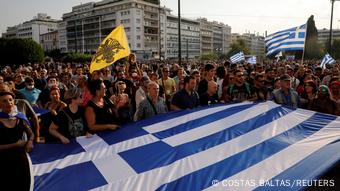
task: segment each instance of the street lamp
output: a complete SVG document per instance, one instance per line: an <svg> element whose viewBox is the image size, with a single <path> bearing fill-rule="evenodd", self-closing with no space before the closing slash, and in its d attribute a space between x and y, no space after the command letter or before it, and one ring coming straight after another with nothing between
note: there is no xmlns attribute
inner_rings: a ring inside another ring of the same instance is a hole
<svg viewBox="0 0 340 191"><path fill-rule="evenodd" d="M158 28L159 35L158 33L159 37L158 36L159 44L159 59L161 62L161 3L160 3L161 1L159 0L159 10L158 14L159 18L158 16L159 20L159 30Z"/></svg>
<svg viewBox="0 0 340 191"><path fill-rule="evenodd" d="M329 53L331 52L332 48L332 29L333 15L334 2L336 1L340 1L338 0L331 0L332 7L331 10L331 17L330 26L329 41Z"/></svg>
<svg viewBox="0 0 340 191"><path fill-rule="evenodd" d="M178 0L178 63L181 67L181 20L180 5L180 0Z"/></svg>

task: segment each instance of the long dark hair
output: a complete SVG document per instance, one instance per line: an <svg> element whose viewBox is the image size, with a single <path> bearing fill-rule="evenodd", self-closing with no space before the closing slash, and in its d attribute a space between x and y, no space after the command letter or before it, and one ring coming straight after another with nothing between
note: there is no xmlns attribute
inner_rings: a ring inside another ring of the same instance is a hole
<svg viewBox="0 0 340 191"><path fill-rule="evenodd" d="M95 80L89 80L88 83L88 88L92 96L96 96L96 91L99 90L100 90L101 86L101 85L103 82L103 80L99 79Z"/></svg>

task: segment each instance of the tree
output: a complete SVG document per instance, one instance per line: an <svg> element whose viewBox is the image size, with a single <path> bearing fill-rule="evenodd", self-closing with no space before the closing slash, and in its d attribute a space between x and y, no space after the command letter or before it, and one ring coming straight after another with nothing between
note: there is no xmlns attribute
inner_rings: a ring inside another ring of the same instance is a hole
<svg viewBox="0 0 340 191"><path fill-rule="evenodd" d="M4 65L21 64L42 62L44 58L44 52L42 48L39 44L34 41L30 39L5 39L1 38L0 41L0 55L2 59L2 60L1 64Z"/></svg>
<svg viewBox="0 0 340 191"><path fill-rule="evenodd" d="M246 54L250 54L249 48L246 45L245 41L241 39L237 39L237 41L231 44L231 48L227 55L229 56L227 57L229 57L241 51L246 55Z"/></svg>
<svg viewBox="0 0 340 191"><path fill-rule="evenodd" d="M308 20L307 23L306 39L305 46L305 58L308 59L319 59L322 55L322 46L318 41L318 33L317 29L315 25L314 17L315 16L311 15Z"/></svg>
<svg viewBox="0 0 340 191"><path fill-rule="evenodd" d="M201 60L214 60L218 59L218 55L214 53L207 53L209 54L205 54L201 55Z"/></svg>
<svg viewBox="0 0 340 191"><path fill-rule="evenodd" d="M77 53L70 53L66 55L63 59L64 62L76 62L81 63L90 62L92 58L93 57L89 54Z"/></svg>
<svg viewBox="0 0 340 191"><path fill-rule="evenodd" d="M334 40L332 46L332 50L331 54L334 59L340 59L340 41L339 39L335 39L337 40Z"/></svg>

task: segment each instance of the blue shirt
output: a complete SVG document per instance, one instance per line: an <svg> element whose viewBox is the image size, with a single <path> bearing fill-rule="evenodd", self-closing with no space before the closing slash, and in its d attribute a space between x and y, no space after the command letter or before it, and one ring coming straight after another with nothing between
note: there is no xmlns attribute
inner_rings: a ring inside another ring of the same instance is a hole
<svg viewBox="0 0 340 191"><path fill-rule="evenodd" d="M29 103L32 105L32 104L36 104L36 103L41 92L39 89L35 88L34 89L30 91L26 88L22 88L24 89L19 90L23 95L24 93L24 95Z"/></svg>

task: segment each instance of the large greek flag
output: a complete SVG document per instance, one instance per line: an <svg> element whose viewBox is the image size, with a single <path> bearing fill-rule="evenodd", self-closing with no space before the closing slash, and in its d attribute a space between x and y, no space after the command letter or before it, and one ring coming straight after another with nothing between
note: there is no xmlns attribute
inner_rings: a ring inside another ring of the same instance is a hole
<svg viewBox="0 0 340 191"><path fill-rule="evenodd" d="M245 60L245 57L243 52L242 51L238 53L233 55L233 56L230 57L230 61L233 63L235 63L240 62Z"/></svg>
<svg viewBox="0 0 340 191"><path fill-rule="evenodd" d="M267 49L267 55L270 55L281 51L298 50L304 50L305 43L306 29L306 24L300 26L277 32L265 37L265 41Z"/></svg>
<svg viewBox="0 0 340 191"><path fill-rule="evenodd" d="M328 52L323 58L321 62L320 67L324 68L322 69L326 68L326 64L335 64L336 62L331 56Z"/></svg>
<svg viewBox="0 0 340 191"><path fill-rule="evenodd" d="M61 191L76 190L105 190L130 191L174 190L178 191L213 190L300 190L309 182L314 180L334 165L340 158L340 117L300 109L294 110L283 107L272 102L258 103L245 103L208 107L169 113L129 125L113 132L100 133L91 138L81 137L67 145L57 144L44 144L36 145L31 155L33 177L35 190Z"/></svg>

